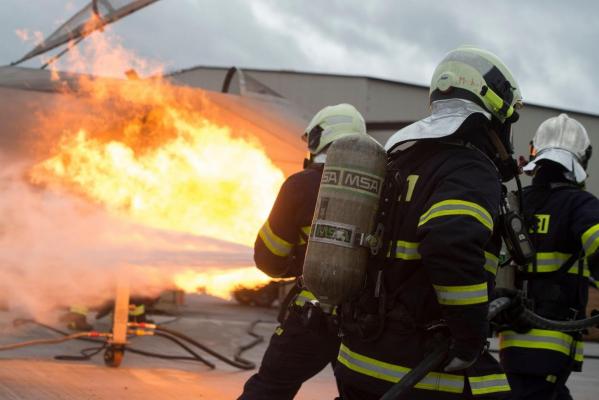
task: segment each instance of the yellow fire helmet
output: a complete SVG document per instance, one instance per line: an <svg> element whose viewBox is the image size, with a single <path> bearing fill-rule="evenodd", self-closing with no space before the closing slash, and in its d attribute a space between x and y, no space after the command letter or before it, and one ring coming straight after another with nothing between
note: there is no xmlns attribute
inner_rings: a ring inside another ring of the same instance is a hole
<svg viewBox="0 0 599 400"><path fill-rule="evenodd" d="M319 111L313 118L305 130L303 137L308 143L308 148L311 154L316 155L324 151L329 144L342 137L355 134L366 134L366 127L364 119L358 110L350 104L343 103L338 105L328 106Z"/></svg>
<svg viewBox="0 0 599 400"><path fill-rule="evenodd" d="M470 100L480 105L502 122L514 117L514 113L522 105L522 98L519 86L513 75L504 63L491 52L471 46L461 46L447 54L434 71L429 92L431 104L438 97L452 97Z"/></svg>
<svg viewBox="0 0 599 400"><path fill-rule="evenodd" d="M440 138L449 136L456 132L468 117L475 113L480 113L490 120L494 117L502 124L509 125L518 119L517 109L522 106L522 98L519 86L512 74L502 61L491 52L471 46L462 46L449 52L438 65L433 74L430 87L429 98L431 105L431 115L396 132L384 146L389 152L399 148L402 143L416 140ZM511 148L511 144L506 136L506 148Z"/></svg>

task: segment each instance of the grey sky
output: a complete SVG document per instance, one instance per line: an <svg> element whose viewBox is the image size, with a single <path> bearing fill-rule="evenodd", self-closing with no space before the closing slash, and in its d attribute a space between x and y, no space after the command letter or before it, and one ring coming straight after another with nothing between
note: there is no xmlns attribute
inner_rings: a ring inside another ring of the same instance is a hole
<svg viewBox="0 0 599 400"><path fill-rule="evenodd" d="M494 52L505 61L519 81L525 98L530 102L599 114L599 77L595 71L599 61L599 25L595 19L599 12L599 3L594 0L569 1L541 0L490 2L458 0L449 1L437 0L330 0L326 1L286 0L163 0L112 26L112 30L122 37L122 43L142 56L160 61L170 70L200 65L236 66L366 75L427 85L436 64L448 50L465 43L478 45ZM87 0L4 0L0 20L0 64L6 64L20 57L33 47L17 38L14 30L25 28L48 34L65 19L86 4ZM38 66L40 61L36 60L25 65Z"/></svg>

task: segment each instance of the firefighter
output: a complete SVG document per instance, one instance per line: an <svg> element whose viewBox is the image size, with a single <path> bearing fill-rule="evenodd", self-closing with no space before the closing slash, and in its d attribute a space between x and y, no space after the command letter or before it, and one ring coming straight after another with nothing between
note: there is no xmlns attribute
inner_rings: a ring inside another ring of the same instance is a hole
<svg viewBox="0 0 599 400"><path fill-rule="evenodd" d="M367 134L363 116L350 104L341 104L326 107L316 114L306 129L303 138L307 143L311 158L304 170L289 177L283 184L268 218L257 236L254 249L254 259L258 268L270 276L278 278L301 276L305 252L327 150L332 142L342 137L357 134ZM315 296L298 283L285 303L281 305L281 325L276 328L262 361L259 371L247 381L240 399L293 399L303 383L318 373L329 363L335 363L340 343L337 329L331 316L326 314L315 305Z"/></svg>
<svg viewBox="0 0 599 400"><path fill-rule="evenodd" d="M516 284L532 302L535 312L550 319L559 320L584 319L588 296L589 267L596 277L599 265L599 199L582 188L587 177L586 170L591 154L591 144L585 129L579 122L565 114L543 121L531 142L531 160L524 168L525 172L534 174L532 184L523 190L523 209L525 217L531 222L531 237L537 251L536 260L517 276ZM509 330L500 333L500 357L513 391L513 399L572 399L565 384L571 371L580 371L583 359L583 348L580 333L571 334L539 329L528 330L521 326L517 331Z"/></svg>
<svg viewBox="0 0 599 400"><path fill-rule="evenodd" d="M430 351L449 339L451 344L445 362L417 384L406 399L461 399L470 398L503 399L510 395L508 382L498 363L487 351L488 322L486 317L498 260L501 239L497 230L503 181L512 179L518 167L512 157L511 126L518 118L517 110L522 104L518 84L506 66L490 52L465 45L448 53L434 71L430 88L431 115L395 133L386 143L389 160L384 190L381 212L394 216L384 221L384 250L369 262L365 287L356 300L340 305L342 342L335 371L342 398L346 400L378 399L422 361Z"/></svg>

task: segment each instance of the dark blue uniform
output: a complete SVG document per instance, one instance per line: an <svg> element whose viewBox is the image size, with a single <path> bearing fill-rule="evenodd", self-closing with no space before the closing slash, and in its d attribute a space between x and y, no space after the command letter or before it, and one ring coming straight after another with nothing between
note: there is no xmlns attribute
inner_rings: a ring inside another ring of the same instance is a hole
<svg viewBox="0 0 599 400"><path fill-rule="evenodd" d="M244 386L244 391L240 398L244 400L293 399L303 383L325 368L328 363L335 362L340 342L336 330L329 328L322 318L323 323L309 324L302 317L302 308L306 301L315 300L314 294L302 289L291 301L288 316L275 331L265 353L258 373L252 376ZM318 193L322 170L322 164L315 164L288 178L282 186L268 219L260 231L255 243L254 258L257 266L268 275L275 277L295 277L301 275L308 237Z"/></svg>
<svg viewBox="0 0 599 400"><path fill-rule="evenodd" d="M488 333L487 310L497 265L500 240L495 228L501 197L501 186L498 173L492 162L479 150L463 144L431 141L417 143L394 159L388 171L388 176L399 170L403 184L399 199L397 216L394 221L385 221L394 232L390 249L379 273L379 266L369 267L367 286L359 300L350 306L342 305L343 338L336 373L344 400L359 400L377 399L423 360L434 344L433 336L441 331L449 332L455 340L454 352L464 360L479 359L465 371L447 373L440 370L428 374L409 395L410 399L424 399L505 398L509 393L508 382L497 362L483 349ZM381 315L381 308L384 314L384 327L377 336L377 327L369 327L368 322ZM356 321L346 321L356 315ZM446 326L435 330L436 325Z"/></svg>
<svg viewBox="0 0 599 400"><path fill-rule="evenodd" d="M526 273L519 277L517 284L533 302L535 312L547 318L558 320L583 319L588 299L588 278L590 274L589 265L596 269L599 244L599 199L581 188L567 182L563 175L563 169L556 164L547 161L541 167L533 180L533 184L525 189L523 195L525 215L532 217L531 237L537 251L536 262L528 266ZM554 399L571 399L565 384L570 371L581 371L583 357L583 345L580 335L540 329L533 329L526 332L505 331L500 334L501 364L506 371L516 399L551 399L554 392L558 394Z"/></svg>

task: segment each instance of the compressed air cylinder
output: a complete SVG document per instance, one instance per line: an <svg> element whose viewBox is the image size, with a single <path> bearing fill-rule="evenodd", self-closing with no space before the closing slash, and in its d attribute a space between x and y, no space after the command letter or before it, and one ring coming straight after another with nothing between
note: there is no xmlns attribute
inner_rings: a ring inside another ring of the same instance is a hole
<svg viewBox="0 0 599 400"><path fill-rule="evenodd" d="M386 153L382 146L368 135L352 135L336 140L329 148L320 186L303 268L304 283L322 304L332 306L340 304L356 295L363 286L370 249L360 243L368 235L373 233L376 215L383 184L386 166Z"/></svg>

